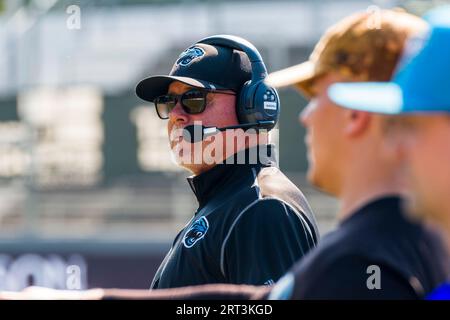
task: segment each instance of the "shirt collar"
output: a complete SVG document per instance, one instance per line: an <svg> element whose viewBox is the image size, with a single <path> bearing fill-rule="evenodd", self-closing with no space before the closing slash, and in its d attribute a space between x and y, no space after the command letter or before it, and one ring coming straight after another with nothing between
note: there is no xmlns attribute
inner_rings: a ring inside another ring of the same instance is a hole
<svg viewBox="0 0 450 320"><path fill-rule="evenodd" d="M211 169L196 176L187 177L188 182L196 197L199 203L200 208L216 195L220 194L236 184L240 187L247 185L251 186L256 178L255 176L259 171L261 167L277 166L275 150L274 145L263 145L264 149L256 147L246 149L235 154L221 163L216 165ZM249 163L249 159L254 161Z"/></svg>
<svg viewBox="0 0 450 320"><path fill-rule="evenodd" d="M379 197L370 201L361 207L341 222L340 225L346 225L354 223L362 219L378 220L379 219L388 219L391 221L394 219L403 219L402 199L400 195L384 195L386 196Z"/></svg>

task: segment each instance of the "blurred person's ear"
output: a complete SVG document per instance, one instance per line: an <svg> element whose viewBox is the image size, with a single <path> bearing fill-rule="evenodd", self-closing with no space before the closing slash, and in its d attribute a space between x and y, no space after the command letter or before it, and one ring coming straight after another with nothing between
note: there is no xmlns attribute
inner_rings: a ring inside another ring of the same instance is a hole
<svg viewBox="0 0 450 320"><path fill-rule="evenodd" d="M368 112L346 109L342 111L345 112L345 132L348 137L357 137L362 135L368 130L371 120L371 116Z"/></svg>

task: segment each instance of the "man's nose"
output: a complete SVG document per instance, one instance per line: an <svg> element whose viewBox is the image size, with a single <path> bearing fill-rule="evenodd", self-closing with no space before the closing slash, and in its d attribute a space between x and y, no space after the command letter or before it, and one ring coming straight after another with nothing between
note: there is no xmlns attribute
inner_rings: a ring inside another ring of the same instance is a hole
<svg viewBox="0 0 450 320"><path fill-rule="evenodd" d="M177 122L188 122L189 115L184 111L182 107L180 102L177 102L177 103L173 109L169 112L169 120L174 123Z"/></svg>
<svg viewBox="0 0 450 320"><path fill-rule="evenodd" d="M298 119L299 123L305 127L307 126L307 122L309 111L308 113L307 108L305 108L299 113L299 117Z"/></svg>
<svg viewBox="0 0 450 320"><path fill-rule="evenodd" d="M307 127L309 122L310 116L315 104L316 104L314 100L313 102L312 99L305 108L300 112L299 117L299 122L305 127Z"/></svg>

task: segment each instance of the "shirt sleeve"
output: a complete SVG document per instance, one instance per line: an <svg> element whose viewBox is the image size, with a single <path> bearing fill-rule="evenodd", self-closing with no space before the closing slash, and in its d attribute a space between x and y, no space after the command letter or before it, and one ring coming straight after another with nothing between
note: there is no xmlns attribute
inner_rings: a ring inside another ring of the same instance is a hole
<svg viewBox="0 0 450 320"><path fill-rule="evenodd" d="M314 246L314 241L306 222L288 205L276 199L267 199L258 202L238 215L224 241L222 249L221 266L223 273L230 283L240 284L269 285L274 283L298 260Z"/></svg>
<svg viewBox="0 0 450 320"><path fill-rule="evenodd" d="M309 299L320 300L324 299L337 300L377 300L416 299L420 298L407 279L393 268L379 263L374 263L363 257L348 255L332 261L325 267L319 265L319 261L315 264L311 264L308 270L294 270L295 281L291 299L298 300Z"/></svg>

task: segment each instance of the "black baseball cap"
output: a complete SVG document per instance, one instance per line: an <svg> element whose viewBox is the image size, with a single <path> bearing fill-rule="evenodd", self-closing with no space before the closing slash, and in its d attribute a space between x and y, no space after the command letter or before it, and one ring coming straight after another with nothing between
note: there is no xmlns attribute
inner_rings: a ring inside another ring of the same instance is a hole
<svg viewBox="0 0 450 320"><path fill-rule="evenodd" d="M182 52L173 67L169 75L158 75L149 77L139 82L136 88L136 92L137 96L144 100L153 102L156 97L166 94L170 85L174 81L178 81L194 87L212 90L231 90L238 93L245 82L251 79L252 73L252 69L250 60L244 52L227 47L198 43L188 48Z"/></svg>

